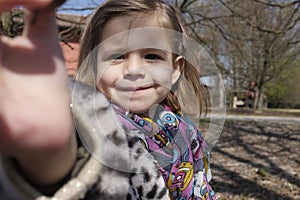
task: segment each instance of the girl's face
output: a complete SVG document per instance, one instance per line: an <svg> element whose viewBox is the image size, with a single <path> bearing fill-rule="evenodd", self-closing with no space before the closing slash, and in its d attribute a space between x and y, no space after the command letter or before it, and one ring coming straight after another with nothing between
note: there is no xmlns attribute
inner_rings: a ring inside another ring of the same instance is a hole
<svg viewBox="0 0 300 200"><path fill-rule="evenodd" d="M156 35L146 34L137 36L132 29L136 28L151 27L161 28L156 19L144 20L140 23L136 23L136 18L127 16L129 17L116 17L107 22L104 27L102 32L101 39L103 46L99 49L98 60L98 89L102 92L114 103L133 113L146 113L153 105L158 104L165 99L173 84L178 80L180 73L180 68L181 58L174 60L171 52L163 49L153 48L148 48L156 45L161 46L168 41ZM118 33L120 37L110 38Z"/></svg>

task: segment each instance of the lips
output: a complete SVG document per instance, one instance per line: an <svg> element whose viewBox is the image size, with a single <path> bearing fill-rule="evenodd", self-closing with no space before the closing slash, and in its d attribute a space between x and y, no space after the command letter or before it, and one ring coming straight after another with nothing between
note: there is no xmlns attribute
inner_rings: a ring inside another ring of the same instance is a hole
<svg viewBox="0 0 300 200"><path fill-rule="evenodd" d="M154 86L150 85L146 85L148 86L143 86L135 87L137 86L133 87L117 87L116 89L121 91L132 92L145 90L150 88Z"/></svg>
<svg viewBox="0 0 300 200"><path fill-rule="evenodd" d="M139 87L134 89L135 91L144 90L151 88L153 86L147 86L145 87Z"/></svg>

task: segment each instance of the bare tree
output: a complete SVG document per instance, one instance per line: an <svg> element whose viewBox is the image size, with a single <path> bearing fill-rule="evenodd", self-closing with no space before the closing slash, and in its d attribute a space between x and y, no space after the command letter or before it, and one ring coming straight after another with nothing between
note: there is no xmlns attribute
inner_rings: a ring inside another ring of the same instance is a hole
<svg viewBox="0 0 300 200"><path fill-rule="evenodd" d="M271 1L259 0L222 0L200 1L185 1L179 0L174 2L186 18L187 24L192 31L196 40L204 46L214 58L218 66L223 73L225 78L233 89L242 88L246 89L250 81L255 80L257 83L257 100L255 106L258 110L262 108L264 97L264 92L266 84L285 70L287 70L296 57L300 52L299 46L300 30L300 14L299 10L300 6L300 0L294 1L289 0L285 1L275 0Z"/></svg>
<svg viewBox="0 0 300 200"><path fill-rule="evenodd" d="M169 0L168 2L173 4L182 12L186 22L193 36L209 53L214 60L222 75L228 88L235 89L247 89L249 82L255 80L257 83L257 99L255 107L258 110L262 108L263 103L265 86L276 77L291 66L300 52L300 10L300 0L294 0L200 0ZM84 18L77 19L65 18L58 14L58 19L61 26L61 40L67 42L66 38L79 37L81 31L84 24ZM8 35L13 36L19 33L22 26L22 21L18 21L20 14L10 12L1 16L1 30ZM85 11L91 10L97 6L97 2L81 8L64 7L64 9Z"/></svg>

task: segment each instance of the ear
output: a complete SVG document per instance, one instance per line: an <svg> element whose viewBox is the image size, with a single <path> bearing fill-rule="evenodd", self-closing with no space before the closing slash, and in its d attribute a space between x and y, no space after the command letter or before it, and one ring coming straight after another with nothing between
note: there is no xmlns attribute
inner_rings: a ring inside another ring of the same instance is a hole
<svg viewBox="0 0 300 200"><path fill-rule="evenodd" d="M185 64L185 61L183 57L181 56L177 56L174 62L173 68L172 79L172 85L174 84L178 81L180 76Z"/></svg>

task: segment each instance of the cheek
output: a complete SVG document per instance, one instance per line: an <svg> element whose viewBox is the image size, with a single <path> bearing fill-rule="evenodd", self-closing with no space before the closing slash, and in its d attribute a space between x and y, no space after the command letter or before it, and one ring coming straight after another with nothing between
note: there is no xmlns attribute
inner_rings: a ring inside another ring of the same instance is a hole
<svg viewBox="0 0 300 200"><path fill-rule="evenodd" d="M160 101L161 101L166 98L170 91L170 88L163 86L161 86L158 90L157 88L157 93L158 93L160 97Z"/></svg>
<svg viewBox="0 0 300 200"><path fill-rule="evenodd" d="M111 73L107 70L98 77L98 82L97 86L100 92L101 91L109 100L110 98L110 90L115 87L116 78L113 76L111 76L115 73Z"/></svg>
<svg viewBox="0 0 300 200"><path fill-rule="evenodd" d="M106 87L113 87L115 83L120 77L121 71L116 67L109 66L101 69L98 68L99 74L98 72L97 77L98 85L101 84Z"/></svg>
<svg viewBox="0 0 300 200"><path fill-rule="evenodd" d="M156 84L163 86L165 88L170 90L172 86L172 69L168 68L170 69L165 70L167 69L161 69L157 71L154 71L154 70L151 72L152 78Z"/></svg>

